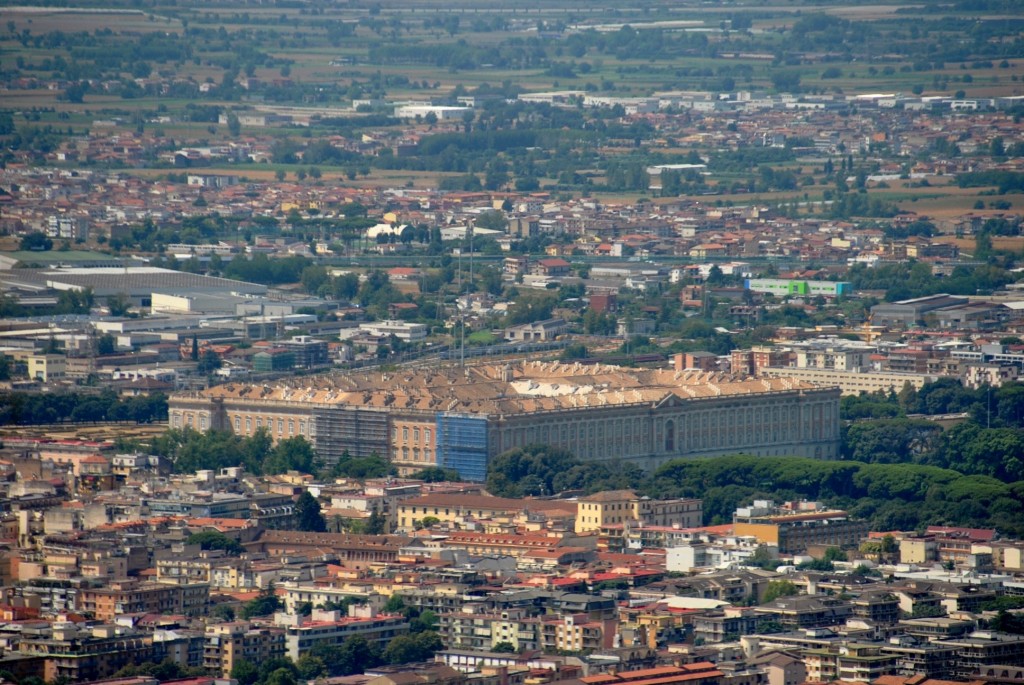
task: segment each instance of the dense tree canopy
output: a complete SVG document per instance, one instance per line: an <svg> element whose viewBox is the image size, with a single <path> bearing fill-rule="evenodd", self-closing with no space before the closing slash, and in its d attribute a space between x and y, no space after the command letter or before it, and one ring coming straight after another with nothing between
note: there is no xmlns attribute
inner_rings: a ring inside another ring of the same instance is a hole
<svg viewBox="0 0 1024 685"><path fill-rule="evenodd" d="M258 616L268 616L281 609L282 605L281 601L276 594L272 585L259 593L259 596L247 602L242 606L240 614L243 619L247 619Z"/></svg>
<svg viewBox="0 0 1024 685"><path fill-rule="evenodd" d="M388 460L375 453L365 457L355 457L344 451L336 463L330 466L327 470L329 478L353 478L357 479L376 478L397 474L397 470Z"/></svg>
<svg viewBox="0 0 1024 685"><path fill-rule="evenodd" d="M24 393L0 393L0 424L37 424L70 422L129 421L147 423L167 420L167 396L162 393L155 393L145 396L121 398L110 388L96 394L78 392L63 392L32 394Z"/></svg>
<svg viewBox="0 0 1024 685"><path fill-rule="evenodd" d="M825 461L794 457L758 457L737 455L712 459L675 460L663 466L641 487L648 495L660 497L703 497L705 515L710 522L730 521L735 507L757 498L782 500L799 499L819 500L849 510L852 515L869 519L873 528L882 530L911 529L930 524L992 526L1007 534L1020 534L1024 529L1024 481L1006 483L984 475L965 475L953 470L918 464L870 464L848 461Z"/></svg>
<svg viewBox="0 0 1024 685"><path fill-rule="evenodd" d="M231 538L220 532L216 531L203 531L189 536L186 540L186 544L192 545L197 544L204 550L218 549L223 550L227 553L233 555L241 554L244 550L241 544L235 539Z"/></svg>
<svg viewBox="0 0 1024 685"><path fill-rule="evenodd" d="M219 469L241 465L250 473L272 475L294 470L306 473L314 473L319 466L315 452L309 443L302 435L282 440L273 446L269 432L264 428L259 429L251 436L239 436L230 431L213 430L202 433L186 427L185 429L171 429L154 439L152 445L153 452L170 459L175 471L181 473L193 472L204 469Z"/></svg>
<svg viewBox="0 0 1024 685"><path fill-rule="evenodd" d="M517 497L550 495L569 490L583 490L588 492L632 487L642 479L642 472L636 467L625 463L610 465L592 462L583 463L568 451L546 445L530 445L505 452L495 458L488 466L487 488L492 494L509 497Z"/></svg>

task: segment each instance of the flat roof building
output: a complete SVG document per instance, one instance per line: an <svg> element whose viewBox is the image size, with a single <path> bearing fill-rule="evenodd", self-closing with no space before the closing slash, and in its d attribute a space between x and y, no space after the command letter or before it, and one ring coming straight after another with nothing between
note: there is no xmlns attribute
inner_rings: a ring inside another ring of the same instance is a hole
<svg viewBox="0 0 1024 685"><path fill-rule="evenodd" d="M956 305L961 305L967 303L967 298L954 296L946 294L938 294L929 296L888 303L882 303L871 307L871 324L876 325L904 327L908 328L925 323L925 315L935 310Z"/></svg>
<svg viewBox="0 0 1024 685"><path fill-rule="evenodd" d="M734 533L738 536L752 536L762 543L776 546L780 553L804 553L809 546L816 545L843 547L858 544L868 532L867 521L851 520L846 511L826 509L816 502L788 503L777 508L772 501L755 500L752 506L737 509L734 515Z"/></svg>

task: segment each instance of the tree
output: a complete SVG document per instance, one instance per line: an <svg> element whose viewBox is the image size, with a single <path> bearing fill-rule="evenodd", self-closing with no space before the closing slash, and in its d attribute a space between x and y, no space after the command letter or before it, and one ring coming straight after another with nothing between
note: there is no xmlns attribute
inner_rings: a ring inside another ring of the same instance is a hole
<svg viewBox="0 0 1024 685"><path fill-rule="evenodd" d="M231 678L237 680L239 685L255 685L259 677L259 669L251 662L245 659L239 659L234 665L230 673Z"/></svg>
<svg viewBox="0 0 1024 685"><path fill-rule="evenodd" d="M487 490L493 494L506 497L522 497L532 495L552 495L557 493L554 482L556 477L579 463L576 457L568 451L553 446L537 444L514 449L504 453L495 458L488 467Z"/></svg>
<svg viewBox="0 0 1024 685"><path fill-rule="evenodd" d="M385 534L387 531L387 521L385 516L381 513L379 509L374 508L370 516L367 521L365 530L366 534L377 535Z"/></svg>
<svg viewBox="0 0 1024 685"><path fill-rule="evenodd" d="M198 335L194 334L192 339L192 343L190 357L191 361L199 361L199 350L197 336Z"/></svg>
<svg viewBox="0 0 1024 685"><path fill-rule="evenodd" d="M492 647L491 651L495 653L515 653L516 651L515 646L511 642L505 641L501 641Z"/></svg>
<svg viewBox="0 0 1024 685"><path fill-rule="evenodd" d="M457 482L461 481L461 477L457 470L438 467L428 467L412 474L410 478L416 480L421 480L428 483L441 482Z"/></svg>
<svg viewBox="0 0 1024 685"><path fill-rule="evenodd" d="M25 251L47 251L52 249L54 242L41 232L36 231L23 236L20 242L20 250Z"/></svg>
<svg viewBox="0 0 1024 685"><path fill-rule="evenodd" d="M325 267L316 265L311 265L302 270L300 279L304 290L308 293L316 295L324 286L330 282L330 275Z"/></svg>
<svg viewBox="0 0 1024 685"><path fill-rule="evenodd" d="M329 468L329 478L354 478L358 479L377 478L397 473L395 467L387 460L374 453L367 457L352 457L346 450L334 465Z"/></svg>
<svg viewBox="0 0 1024 685"><path fill-rule="evenodd" d="M280 668L276 669L267 675L267 677L261 680L262 685L299 685L296 678L295 667L290 668Z"/></svg>
<svg viewBox="0 0 1024 685"><path fill-rule="evenodd" d="M119 292L107 299L107 305L112 316L121 317L127 314L131 307L131 299L125 292Z"/></svg>
<svg viewBox="0 0 1024 685"><path fill-rule="evenodd" d="M318 501L308 491L304 491L299 497L295 505L296 526L298 530L312 532L323 532L327 530L326 522L321 512L321 507Z"/></svg>
<svg viewBox="0 0 1024 685"><path fill-rule="evenodd" d="M559 356L560 360L565 361L580 359L585 359L589 356L589 352L586 346L582 343L574 343L564 348Z"/></svg>
<svg viewBox="0 0 1024 685"><path fill-rule="evenodd" d="M990 155L994 157L1003 157L1006 153L1005 143L1003 137L997 136L991 139L989 148Z"/></svg>
<svg viewBox="0 0 1024 685"><path fill-rule="evenodd" d="M437 615L433 611L427 610L423 610L419 615L410 619L410 633L415 634L430 631L435 631L437 627L438 619Z"/></svg>
<svg viewBox="0 0 1024 685"><path fill-rule="evenodd" d="M77 82L66 87L64 93L64 98L67 102L76 103L83 103L84 97L89 85L85 82Z"/></svg>
<svg viewBox="0 0 1024 685"><path fill-rule="evenodd" d="M216 549L223 550L229 554L234 555L238 555L243 553L244 549L238 541L225 535L218 531L203 531L190 535L186 540L186 544L190 545L197 544L204 550L211 550Z"/></svg>
<svg viewBox="0 0 1024 685"><path fill-rule="evenodd" d="M773 570L778 567L779 563L777 555L773 554L768 546L760 544L745 564L757 567L767 570Z"/></svg>
<svg viewBox="0 0 1024 685"><path fill-rule="evenodd" d="M507 230L508 222L503 212L499 210L489 210L480 214L475 220L474 225L486 229L502 231Z"/></svg>
<svg viewBox="0 0 1024 685"><path fill-rule="evenodd" d="M781 597L798 595L799 590L793 582L786 580L774 580L769 582L762 600L762 604L767 604L772 602Z"/></svg>
<svg viewBox="0 0 1024 685"><path fill-rule="evenodd" d="M785 92L794 93L799 92L801 80L799 73L792 71L786 71L776 70L771 77L772 82L776 90L780 92Z"/></svg>
<svg viewBox="0 0 1024 685"><path fill-rule="evenodd" d="M1000 610L995 618L989 622L989 628L996 631L1014 634L1024 634L1024 618L1019 613Z"/></svg>
<svg viewBox="0 0 1024 685"><path fill-rule="evenodd" d="M933 422L925 420L895 419L884 419L872 421L859 421L849 426L845 431L842 449L844 458L871 463L901 463L913 460L917 456L930 450L942 437L942 428Z"/></svg>
<svg viewBox="0 0 1024 685"><path fill-rule="evenodd" d="M210 613L212 617L221 621L228 622L234 621L236 616L234 608L229 604L219 604L212 609Z"/></svg>
<svg viewBox="0 0 1024 685"><path fill-rule="evenodd" d="M285 473L289 471L296 471L313 475L320 467L317 455L312 446L302 435L280 440L263 462L262 473L269 475Z"/></svg>
<svg viewBox="0 0 1024 685"><path fill-rule="evenodd" d="M379 654L368 642L363 636L354 635L346 638L340 647L324 642L319 642L310 650L309 654L322 660L326 667L330 677L342 676L362 673L366 670L381 663Z"/></svg>
<svg viewBox="0 0 1024 685"><path fill-rule="evenodd" d="M517 325L535 322L551 318L553 309L558 299L550 295L535 295L529 296L521 295L507 311L506 320L509 325Z"/></svg>
<svg viewBox="0 0 1024 685"><path fill-rule="evenodd" d="M394 594L389 597L383 608L383 612L393 614L402 612L406 607L405 601L401 595L397 594Z"/></svg>
<svg viewBox="0 0 1024 685"><path fill-rule="evenodd" d="M169 458L177 472L193 472L203 469L217 469L239 465L239 456L242 455L242 464L247 471L258 474L266 453L258 454L263 445L262 441L255 440L256 434L251 438L243 438L230 431L213 430L202 432L187 428L185 429L172 429L153 439L151 447L153 453Z"/></svg>
<svg viewBox="0 0 1024 685"><path fill-rule="evenodd" d="M113 354L116 350L116 343L115 338L110 334L108 333L101 336L97 339L96 353L101 356Z"/></svg>
<svg viewBox="0 0 1024 685"><path fill-rule="evenodd" d="M325 662L320 658L307 653L300 656L296 664L300 677L306 681L314 680L323 676L327 676L328 672Z"/></svg>
<svg viewBox="0 0 1024 685"><path fill-rule="evenodd" d="M207 348L203 353L197 365L197 372L207 374L209 374L222 367L222 362L220 357L213 349Z"/></svg>
<svg viewBox="0 0 1024 685"><path fill-rule="evenodd" d="M847 555L840 547L828 547L825 552L823 557L825 561L833 562L836 561L847 561Z"/></svg>
<svg viewBox="0 0 1024 685"><path fill-rule="evenodd" d="M413 635L400 635L391 640L383 652L382 657L385 662L391 664L406 664L430 660L438 650L443 649L443 643L437 633L432 631L426 631Z"/></svg>
<svg viewBox="0 0 1024 685"><path fill-rule="evenodd" d="M243 605L240 612L241 618L248 620L253 617L262 616L267 616L277 611L281 608L281 603L276 594L273 584L264 589L257 598L251 600Z"/></svg>
<svg viewBox="0 0 1024 685"><path fill-rule="evenodd" d="M810 561L799 564L797 569L804 570L809 570L823 572L832 572L834 569L834 564L831 560L825 559L815 559Z"/></svg>

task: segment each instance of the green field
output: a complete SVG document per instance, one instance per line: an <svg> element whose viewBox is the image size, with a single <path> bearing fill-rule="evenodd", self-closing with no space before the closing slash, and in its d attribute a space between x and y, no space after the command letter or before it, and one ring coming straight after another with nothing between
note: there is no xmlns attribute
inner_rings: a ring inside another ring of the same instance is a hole
<svg viewBox="0 0 1024 685"><path fill-rule="evenodd" d="M1024 59L1019 42L1019 17L1012 2L998 1L968 16L944 5L898 3L846 6L825 2L721 5L656 3L633 9L607 3L532 2L512 8L494 3L408 1L388 4L311 2L300 7L241 6L215 2L199 7L142 0L121 10L40 8L5 10L0 40L7 75L63 87L14 85L5 94L1 108L13 113L14 129L37 138L23 144L41 152L83 132L118 131L157 136L168 148L222 142L233 137L217 114L263 107L302 107L344 120L330 125L246 127L239 134L263 141L293 140L300 150L321 135L371 136L388 141L404 135L429 136L447 129L427 122L383 122L384 107L362 127L352 108L354 101L426 101L454 104L456 95L470 94L510 98L521 92L568 90L609 97L649 96L660 91L756 92L843 96L870 92L985 97L1021 94ZM576 171L598 169L588 184L606 182L605 168L612 159L672 160L695 151L705 156L723 153L711 133L730 119L716 114L695 128L637 128L638 151L597 133L569 137L556 148L528 155L512 150L483 159L395 168L368 156L364 162L315 162L324 180L424 187L473 174L482 179L495 160L506 167L507 185L535 175L538 187L560 193L601 192L630 199L648 195L646 187L590 189ZM729 189L758 177L760 163L746 170L717 172L707 179L719 202L825 201L829 190L816 163L790 159L770 163L776 172L793 172L800 184L796 189L761 188L737 195ZM910 208L974 205L981 190L893 185L888 189L870 188L872 196ZM474 130L538 127L535 112L503 112L493 101L474 111ZM617 121L596 110L579 116L550 116L550 131L600 130ZM293 180L304 160L280 161L276 164L231 167L231 172L265 179L284 169ZM160 174L155 158L142 166ZM352 173L365 163L371 174ZM683 195L703 197L701 188Z"/></svg>

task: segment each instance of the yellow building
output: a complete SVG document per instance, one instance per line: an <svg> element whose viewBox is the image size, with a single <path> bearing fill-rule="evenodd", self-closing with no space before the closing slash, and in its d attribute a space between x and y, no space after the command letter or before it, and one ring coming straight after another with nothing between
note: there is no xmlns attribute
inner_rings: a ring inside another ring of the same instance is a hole
<svg viewBox="0 0 1024 685"><path fill-rule="evenodd" d="M51 354L42 354L38 355L32 355L27 358L28 374L31 379L48 382L66 377L67 371L67 363L66 359L63 355Z"/></svg>
<svg viewBox="0 0 1024 685"><path fill-rule="evenodd" d="M902 538L899 542L899 553L901 563L908 564L928 564L938 560L938 546L934 538L930 536L925 537L909 536Z"/></svg>
<svg viewBox="0 0 1024 685"><path fill-rule="evenodd" d="M612 647L618 624L616 619L600 620L591 620L584 614L570 614L551 620L544 620L541 624L541 648L549 652L592 652Z"/></svg>
<svg viewBox="0 0 1024 685"><path fill-rule="evenodd" d="M259 664L272 658L285 656L285 632L279 628L257 628L245 621L208 625L205 632L204 667L210 672L227 678L238 661L244 659L254 664Z"/></svg>
<svg viewBox="0 0 1024 685"><path fill-rule="evenodd" d="M502 520L510 522L518 519L525 513L542 514L546 519L559 518L565 520L576 517L577 503L564 500L525 500L479 495L434 493L399 501L397 509L398 531L410 531L426 517L432 517L443 523L461 523L467 520Z"/></svg>
<svg viewBox="0 0 1024 685"><path fill-rule="evenodd" d="M702 500L696 499L655 500L638 496L633 490L618 490L602 492L579 498L578 511L574 530L578 533L600 530L610 524L635 524L655 526L675 526L681 528L690 528L702 525Z"/></svg>

